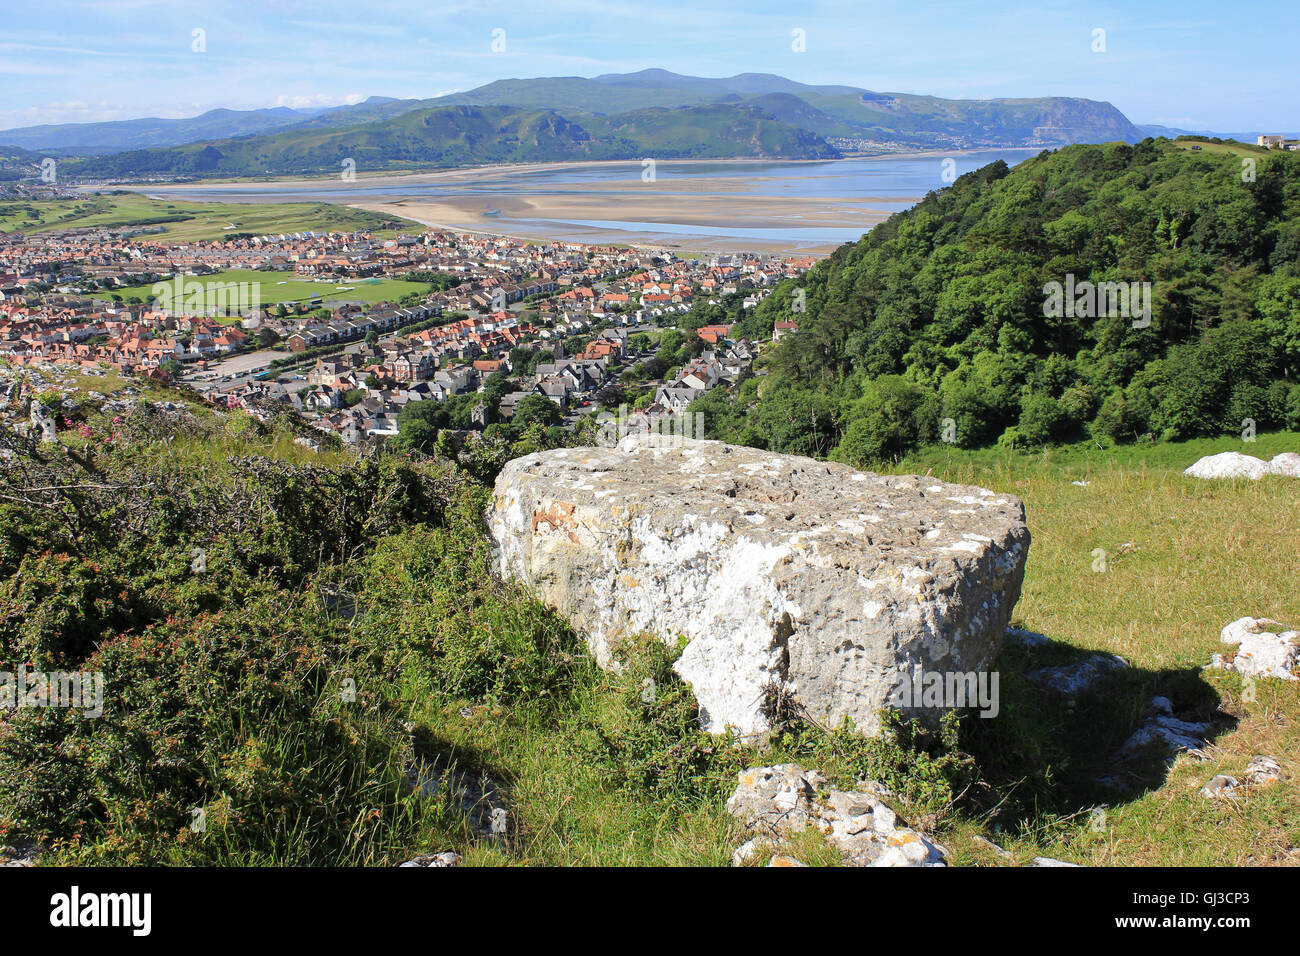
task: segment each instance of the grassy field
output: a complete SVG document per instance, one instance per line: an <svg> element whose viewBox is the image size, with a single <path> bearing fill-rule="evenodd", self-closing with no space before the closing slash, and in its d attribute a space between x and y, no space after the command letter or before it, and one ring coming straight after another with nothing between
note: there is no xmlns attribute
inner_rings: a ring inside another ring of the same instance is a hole
<svg viewBox="0 0 1300 956"><path fill-rule="evenodd" d="M960 745L973 758L982 801L936 806L920 784L898 807L906 820L928 819L958 865L1021 865L1043 855L1087 865L1231 865L1300 863L1300 798L1294 784L1300 739L1300 688L1273 681L1261 681L1255 701L1243 701L1239 677L1201 670L1217 650L1222 626L1246 614L1300 623L1297 550L1300 515L1294 478L1206 482L1182 477L1182 469L1204 455L1232 449L1262 457L1300 448L1300 434L1268 434L1249 446L1234 438L1105 450L1076 447L1035 454L943 449L916 456L892 469L982 485L1023 498L1033 539L1015 624L1050 636L1053 646L1032 652L1008 648L1001 657L1002 713L990 721L968 716ZM471 716L410 686L417 722L453 746L470 767L487 767L510 781L522 835L513 855L479 843L462 846L470 863L723 865L742 837L722 807L735 782L726 760L688 794L613 789L596 769L574 760L569 741L611 705L620 679L606 675L556 727L523 726L512 711L476 709ZM1166 775L1155 761L1150 787L1122 795L1096 784L1112 753L1136 728L1146 704L1155 693L1171 697L1181 717L1219 722L1203 762L1182 755ZM1023 679L1031 667L1074 661L1095 650L1122 654L1133 666L1070 708ZM1276 755L1288 779L1237 801L1210 802L1197 790L1217 773L1240 775L1254 754ZM844 776L849 755L828 744L782 741L765 751L737 755L747 765L790 759ZM802 839L792 849L809 863L833 861L823 848ZM1092 570L1097 547L1109 554L1105 573ZM1012 855L1005 859L974 837L994 841Z"/></svg>
<svg viewBox="0 0 1300 956"><path fill-rule="evenodd" d="M724 809L740 768L789 760L820 769L839 787L863 776L889 785L899 817L936 835L957 865L1020 866L1041 855L1086 865L1300 865L1300 797L1295 786L1300 738L1300 685L1260 680L1253 699L1231 673L1205 671L1223 625L1248 614L1300 625L1297 555L1300 521L1295 478L1206 482L1182 477L1182 470L1201 456L1233 449L1264 458L1300 448L1300 433L1272 433L1249 445L1235 438L1102 449L1080 445L1036 453L935 448L888 468L987 487L1022 498L1033 540L1013 624L1048 635L1046 648L1005 648L998 662L1001 712L993 719L966 716L956 736L919 750L805 726L775 736L760 748L744 748L696 729L689 690L668 671L670 656L656 641L630 647L622 673L598 671L575 635L490 575L494 565L479 524L489 492L469 502L464 524L440 530L404 526L337 570L367 609L347 626L325 614L318 626L346 630L349 643L402 650L380 693L399 708L416 754L473 779L484 773L506 791L514 831L508 846L475 836L458 813L422 809L375 850L346 856L348 862L393 863L422 852L459 851L469 865L725 865L745 836ZM187 467L218 483L248 456L350 468L359 464L355 448L311 453L282 430L261 436L246 415L197 410L203 421L220 422L217 434L143 444L136 455ZM1135 730L1152 695L1169 696L1180 717L1216 725L1201 759L1184 754L1168 769L1153 756L1147 781L1125 794L1098 784L1113 752ZM1070 705L1025 680L1028 669L1078 660L1098 650L1123 655L1131 665ZM1271 754L1281 762L1285 780L1232 801L1206 801L1196 791L1218 772L1238 777L1255 754ZM247 828L232 832L232 848L211 850L206 862L284 862ZM289 743L267 759L294 793L321 772ZM784 848L808 864L835 864L835 854L807 833ZM270 785L245 797L240 812L288 798ZM93 377L74 385L112 394L123 381ZM239 752L243 742L232 737L212 740L213 752ZM650 704L642 695L647 676L658 690ZM1108 553L1105 571L1094 570L1097 548ZM112 842L89 850L120 859ZM320 708L336 695L331 683L323 688ZM272 720L259 737L277 740Z"/></svg>
<svg viewBox="0 0 1300 956"><path fill-rule="evenodd" d="M1224 625L1247 614L1300 625L1300 516L1295 479L1272 477L1257 481L1203 481L1182 477L1181 470L1204 455L1233 450L1265 459L1280 452L1300 450L1300 434L1263 434L1252 445L1233 438L1099 450L1082 447L1050 451L1037 456L955 451L932 452L903 462L898 471L928 471L946 480L972 482L1023 498L1033 539L1015 623L1071 648L1120 654L1133 666L1069 715L1033 699L1011 716L1066 744L1079 772L1066 765L1058 780L1082 818L1048 815L1030 832L1003 838L972 820L962 821L947 841L964 862L998 862L970 837L981 832L1021 858L1042 854L1091 865L1193 865L1300 864L1300 816L1293 759L1300 746L1300 691L1295 684L1261 680L1255 702L1242 701L1240 678L1200 669L1222 648L1218 634ZM1152 693L1164 694L1199 720L1216 719L1224 725L1201 761L1180 756L1164 783L1131 799L1119 799L1089 785L1107 755L1126 737ZM1215 802L1198 797L1198 789L1218 772L1239 777L1254 754L1276 755L1290 779L1238 802ZM1009 651L1001 669L1042 664ZM1106 572L1093 571L1095 548L1107 551ZM1104 817L1093 818L1093 807L1104 807Z"/></svg>
<svg viewBox="0 0 1300 956"><path fill-rule="evenodd" d="M358 300L370 303L396 300L409 294L426 292L428 288L426 284L394 279L366 279L324 283L295 279L292 273L254 270L229 270L210 275L193 278L202 283L260 283L260 301L264 306L282 303L305 303L318 298L324 303L336 300ZM151 285L141 285L114 290L115 294L122 296L124 300L135 296L147 301L153 297Z"/></svg>
<svg viewBox="0 0 1300 956"><path fill-rule="evenodd" d="M1253 144L1229 143L1218 144L1209 142L1185 141L1173 141L1170 148L1187 152L1194 151L1192 146L1200 146L1199 152L1216 155L1230 155L1257 158L1268 153L1267 149Z"/></svg>
<svg viewBox="0 0 1300 956"><path fill-rule="evenodd" d="M378 228L381 224L399 219L328 203L245 204L206 202L176 202L153 199L132 192L107 195L88 195L80 199L0 202L0 232L22 231L30 234L82 227L139 228L162 224L165 231L147 234L153 238L181 241L220 239L235 233L262 234L305 231L348 231L370 228L377 236L390 237L399 230ZM402 231L417 232L423 229L420 224L400 219Z"/></svg>

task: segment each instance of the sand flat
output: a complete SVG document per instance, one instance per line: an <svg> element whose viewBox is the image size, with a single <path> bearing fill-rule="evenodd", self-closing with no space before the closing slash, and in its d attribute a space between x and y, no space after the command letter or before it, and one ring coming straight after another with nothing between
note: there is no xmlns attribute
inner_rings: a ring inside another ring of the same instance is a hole
<svg viewBox="0 0 1300 956"><path fill-rule="evenodd" d="M820 254L853 240L895 212L918 201L919 195L878 196L825 195L827 161L781 162L779 176L766 172L771 160L659 160L654 180L644 181L639 160L492 166L406 173L361 174L351 181L336 177L140 186L132 187L155 197L182 200L190 197L239 202L327 201L406 218L431 226L525 238L642 245L694 251L757 251ZM708 175L709 163L723 165L730 174ZM736 170L753 165L753 175L736 175Z"/></svg>

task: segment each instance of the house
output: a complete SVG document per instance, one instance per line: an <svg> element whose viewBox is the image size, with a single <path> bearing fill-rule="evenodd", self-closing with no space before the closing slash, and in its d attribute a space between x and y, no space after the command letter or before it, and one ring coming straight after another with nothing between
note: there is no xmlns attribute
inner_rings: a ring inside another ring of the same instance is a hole
<svg viewBox="0 0 1300 956"><path fill-rule="evenodd" d="M682 414L691 402L705 394L707 390L702 388L662 386L656 391L655 402L675 414Z"/></svg>
<svg viewBox="0 0 1300 956"><path fill-rule="evenodd" d="M772 342L778 341L786 335L792 332L797 332L799 329L798 323L788 321L784 322L779 322L775 323Z"/></svg>
<svg viewBox="0 0 1300 956"><path fill-rule="evenodd" d="M507 418L512 417L518 402L529 395L535 393L526 391L517 391L506 394L502 397L498 405L498 409L501 415Z"/></svg>

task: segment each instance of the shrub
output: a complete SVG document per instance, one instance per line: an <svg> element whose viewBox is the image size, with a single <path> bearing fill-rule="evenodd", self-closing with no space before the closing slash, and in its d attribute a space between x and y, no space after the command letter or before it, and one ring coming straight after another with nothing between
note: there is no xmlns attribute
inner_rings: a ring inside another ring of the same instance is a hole
<svg viewBox="0 0 1300 956"><path fill-rule="evenodd" d="M857 465L897 457L936 437L938 428L938 402L932 392L895 374L873 379L863 387L862 397L852 405L849 423L843 439L832 457Z"/></svg>
<svg viewBox="0 0 1300 956"><path fill-rule="evenodd" d="M1029 395L1022 403L1020 417L1017 428L1026 443L1033 445L1042 445L1063 439L1069 431L1070 418L1060 402L1048 395L1035 393Z"/></svg>

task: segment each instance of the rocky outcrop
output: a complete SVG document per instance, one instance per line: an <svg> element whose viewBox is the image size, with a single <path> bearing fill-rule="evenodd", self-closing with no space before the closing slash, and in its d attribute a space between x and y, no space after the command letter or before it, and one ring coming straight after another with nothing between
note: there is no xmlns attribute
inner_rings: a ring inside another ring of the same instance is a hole
<svg viewBox="0 0 1300 956"><path fill-rule="evenodd" d="M1213 657L1209 667L1236 671L1246 678L1271 678L1288 681L1300 680L1300 633L1273 620L1244 617L1224 627L1220 638L1222 643L1235 646L1235 651Z"/></svg>
<svg viewBox="0 0 1300 956"><path fill-rule="evenodd" d="M1026 676L1029 680L1064 697L1075 698L1090 690L1105 677L1115 672L1128 669L1128 663L1118 656L1109 654L1095 654L1076 664L1045 667L1028 672Z"/></svg>
<svg viewBox="0 0 1300 956"><path fill-rule="evenodd" d="M825 776L792 763L774 766L753 768L739 772L737 788L726 804L728 812L739 818L755 836L737 849L732 862L743 866L765 849L778 846L786 835L809 828L817 829L837 849L846 865L888 867L944 866L948 851L914 829L898 825L896 814L880 798L888 793L877 784L865 783L853 791L829 790L823 793Z"/></svg>
<svg viewBox="0 0 1300 956"><path fill-rule="evenodd" d="M57 430L53 415L38 401L32 400L30 410L30 428L29 433L42 442L52 442L57 440Z"/></svg>
<svg viewBox="0 0 1300 956"><path fill-rule="evenodd" d="M1206 479L1248 478L1254 480L1269 475L1300 477L1300 455L1293 453L1282 453L1268 461L1235 452L1226 452L1204 457L1183 471L1185 476Z"/></svg>
<svg viewBox="0 0 1300 956"><path fill-rule="evenodd" d="M1029 541L1022 504L1012 496L917 476L881 476L838 465L708 441L632 435L615 447L557 449L508 462L498 479L487 522L503 575L526 583L584 633L599 663L608 667L619 638L639 631L686 644L675 669L693 687L705 729L753 732L770 726L773 700L791 700L819 720L836 723L846 716L867 733L876 731L879 710L892 703L909 715L933 718L954 703L949 700L899 698L917 674L961 675L987 671L999 653L1010 612L1018 599Z"/></svg>
<svg viewBox="0 0 1300 956"><path fill-rule="evenodd" d="M1206 737L1214 730L1212 723L1180 719L1176 714L1171 700L1163 695L1151 698L1142 722L1130 737L1111 755L1109 772L1098 780L1104 785L1120 790L1130 790L1141 784L1150 773L1153 758L1165 767L1171 767L1179 754L1184 752L1201 753L1207 745Z"/></svg>

